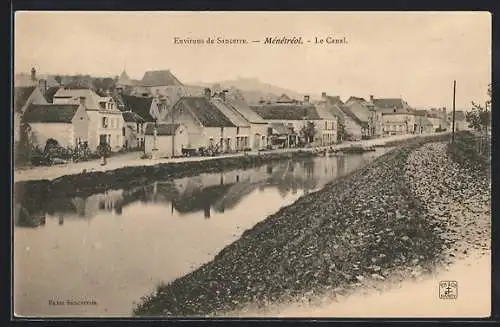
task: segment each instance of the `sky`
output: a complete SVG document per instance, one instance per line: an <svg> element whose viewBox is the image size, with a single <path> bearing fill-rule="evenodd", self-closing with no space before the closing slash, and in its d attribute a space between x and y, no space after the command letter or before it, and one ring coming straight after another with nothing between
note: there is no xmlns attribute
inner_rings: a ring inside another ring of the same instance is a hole
<svg viewBox="0 0 500 327"><path fill-rule="evenodd" d="M118 75L125 69L131 78L141 79L146 70L170 69L183 83L212 82L239 78L258 78L260 81L303 93L338 95L345 100L351 95L365 97L373 95L377 98L403 97L410 105L417 107L452 107L453 91L453 80L457 80L456 107L466 109L474 101L482 103L487 100L487 87L491 80L491 15L486 12L60 12L16 12L14 20L14 73L29 72L33 66L41 73L58 74L88 74L101 77ZM174 44L174 37L200 39L221 37L246 39L250 43L228 45L218 44ZM305 42L301 45L272 45L261 42L267 37L302 37ZM347 38L347 44L314 44L315 38Z"/></svg>

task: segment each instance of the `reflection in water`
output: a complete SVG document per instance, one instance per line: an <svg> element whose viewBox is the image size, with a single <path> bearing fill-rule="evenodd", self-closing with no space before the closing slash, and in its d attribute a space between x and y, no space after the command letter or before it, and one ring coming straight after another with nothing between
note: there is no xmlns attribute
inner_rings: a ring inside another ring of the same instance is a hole
<svg viewBox="0 0 500 327"><path fill-rule="evenodd" d="M302 191L306 194L320 188L336 177L344 174L360 165L365 164L370 157L366 155L341 156L329 158L311 158L284 161L265 165L257 168L202 175L170 181L159 181L140 187L122 190L110 190L103 193L82 197L61 197L37 200L37 196L29 197L18 196L16 227L35 227L44 225L46 214L59 217L59 224L63 226L65 217L76 219L90 219L100 212L106 212L117 215L122 215L125 207L135 203L162 203L171 207L170 215L203 212L203 216L207 219L211 217L211 211L222 213L234 207L246 196L256 190L262 191L269 188L277 189L282 198Z"/></svg>
<svg viewBox="0 0 500 327"><path fill-rule="evenodd" d="M296 160L288 160L252 168L196 176L167 181L159 180L143 185L84 196L71 197L52 194L30 184L19 184L15 191L14 268L16 272L14 304L16 313L27 315L55 315L64 313L75 316L89 314L100 316L130 314L134 301L151 292L160 281L167 282L186 274L212 259L222 248L239 238L243 232L286 205L291 204L303 194L320 189L327 183L369 161L384 151L341 157L320 157ZM46 301L54 296L67 299L86 294L96 299L98 306L47 306Z"/></svg>

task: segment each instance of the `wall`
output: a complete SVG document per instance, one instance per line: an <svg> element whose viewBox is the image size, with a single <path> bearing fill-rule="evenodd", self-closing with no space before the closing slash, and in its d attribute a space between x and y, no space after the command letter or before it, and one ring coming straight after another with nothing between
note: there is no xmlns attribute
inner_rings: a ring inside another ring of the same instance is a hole
<svg viewBox="0 0 500 327"><path fill-rule="evenodd" d="M73 127L74 133L73 138L74 136L74 145L76 146L78 143L78 138L82 143L88 140L89 118L86 111L84 106L80 106L74 116L72 120Z"/></svg>
<svg viewBox="0 0 500 327"><path fill-rule="evenodd" d="M86 110L90 120L89 123L89 132L88 137L89 143L89 147L91 151L95 151L99 143L99 136L102 134L111 135L110 142L111 147L114 152L122 148L123 144L122 127L123 129L124 123L123 118L121 112L115 112L93 111ZM102 118L107 116L108 120L108 127L102 127ZM112 120L114 123L110 124Z"/></svg>
<svg viewBox="0 0 500 327"><path fill-rule="evenodd" d="M251 149L254 150L265 149L267 146L267 134L269 125L267 124L251 124L250 129L250 133L249 140Z"/></svg>
<svg viewBox="0 0 500 327"><path fill-rule="evenodd" d="M188 147L194 148L198 148L207 144L203 135L203 131L204 129L192 115L184 110L181 115L175 118L174 123L179 123L185 126L187 130L189 137ZM164 122L172 123L172 120L167 118Z"/></svg>
<svg viewBox="0 0 500 327"><path fill-rule="evenodd" d="M362 129L360 125L350 117L346 115L344 115L345 120L344 118L345 129L346 133L350 134L350 140L361 140L362 138Z"/></svg>
<svg viewBox="0 0 500 327"><path fill-rule="evenodd" d="M171 136L165 136L163 135L157 136L156 143L156 148L158 149L158 153L159 157L172 157L172 142L174 142L174 156L182 156L182 148L188 144L188 134L187 130L184 126L180 126L177 130L174 138ZM154 148L154 135L145 135L145 152L149 154L152 153L152 149Z"/></svg>
<svg viewBox="0 0 500 327"><path fill-rule="evenodd" d="M203 130L203 144L206 146L210 145L210 138L212 138L215 144L220 144L220 138L223 137L224 141L222 152L227 150L231 151L235 151L236 147L236 131L237 133L236 127L224 127L222 131L220 127L205 127ZM230 140L229 149L226 148L226 141L229 137Z"/></svg>
<svg viewBox="0 0 500 327"><path fill-rule="evenodd" d="M143 132L145 128L145 123L142 128L142 129L138 131L137 128L137 123L135 122L124 122L125 134L124 138L123 139L123 144L125 147L125 141L127 141L127 146L129 149L132 148L137 148L140 144L140 139L144 140L145 137ZM139 137L139 143L137 140Z"/></svg>
<svg viewBox="0 0 500 327"><path fill-rule="evenodd" d="M33 134L35 138L35 143L41 147L42 151L45 146L48 139L52 138L58 141L59 145L63 147L74 147L74 131L73 127L71 123L30 123L31 128Z"/></svg>

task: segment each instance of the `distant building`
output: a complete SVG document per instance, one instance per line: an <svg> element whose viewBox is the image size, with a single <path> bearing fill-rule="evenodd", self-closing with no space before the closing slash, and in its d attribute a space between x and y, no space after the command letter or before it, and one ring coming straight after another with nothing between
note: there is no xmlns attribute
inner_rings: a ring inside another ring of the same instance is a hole
<svg viewBox="0 0 500 327"><path fill-rule="evenodd" d="M284 124L291 129L298 135L303 128L310 122L313 122L316 133L314 137L313 143L319 145L328 145L336 143L337 139L338 125L338 118L323 107L311 103L308 96L304 96L302 103L283 103L285 102L267 104L251 107L257 114L270 123ZM290 147L295 144L289 144Z"/></svg>

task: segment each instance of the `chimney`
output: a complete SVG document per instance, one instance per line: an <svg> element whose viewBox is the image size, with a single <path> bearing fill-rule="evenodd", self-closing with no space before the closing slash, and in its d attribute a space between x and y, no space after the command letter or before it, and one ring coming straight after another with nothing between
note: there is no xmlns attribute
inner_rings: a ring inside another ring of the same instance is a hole
<svg viewBox="0 0 500 327"><path fill-rule="evenodd" d="M223 91L219 93L221 100L225 102L226 100L226 95L228 91L229 90L223 90Z"/></svg>
<svg viewBox="0 0 500 327"><path fill-rule="evenodd" d="M374 98L374 96L372 95L370 95L370 100L373 104Z"/></svg>
<svg viewBox="0 0 500 327"><path fill-rule="evenodd" d="M80 96L79 99L80 104L84 106L85 106L85 101L86 103L85 99L86 100L84 96Z"/></svg>
<svg viewBox="0 0 500 327"><path fill-rule="evenodd" d="M33 67L31 70L31 81L35 82L36 80L36 69Z"/></svg>
<svg viewBox="0 0 500 327"><path fill-rule="evenodd" d="M304 95L304 103L309 103L309 99L310 99L309 95Z"/></svg>
<svg viewBox="0 0 500 327"><path fill-rule="evenodd" d="M38 83L40 91L43 93L41 94L45 94L45 93L47 90L47 81L44 79L40 79Z"/></svg>
<svg viewBox="0 0 500 327"><path fill-rule="evenodd" d="M209 88L205 88L204 91L204 96L208 99L212 98L211 97L211 89Z"/></svg>
<svg viewBox="0 0 500 327"><path fill-rule="evenodd" d="M327 95L326 92L322 92L321 96L323 100L324 99L325 99Z"/></svg>

